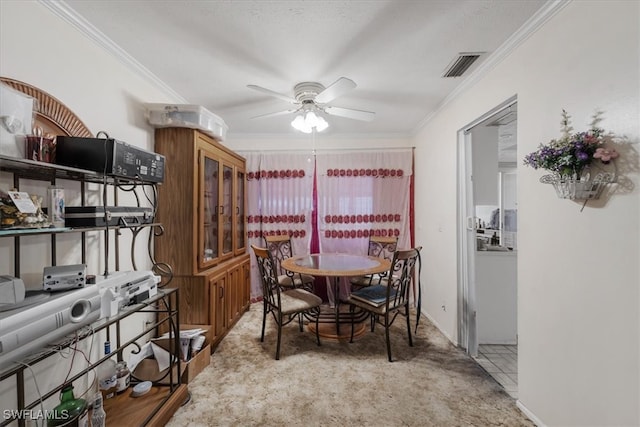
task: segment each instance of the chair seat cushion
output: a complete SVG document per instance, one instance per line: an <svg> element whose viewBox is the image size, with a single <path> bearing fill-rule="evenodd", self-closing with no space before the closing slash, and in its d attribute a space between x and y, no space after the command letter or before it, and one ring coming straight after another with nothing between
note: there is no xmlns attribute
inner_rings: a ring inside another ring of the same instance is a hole
<svg viewBox="0 0 640 427"><path fill-rule="evenodd" d="M316 295L303 289L296 288L281 293L281 311L283 315L306 310L322 305L322 299Z"/></svg>
<svg viewBox="0 0 640 427"><path fill-rule="evenodd" d="M313 276L305 274L299 274L295 273L293 278L287 275L278 275L278 282L280 286L287 287L292 287L301 286L305 284L311 284L316 280Z"/></svg>

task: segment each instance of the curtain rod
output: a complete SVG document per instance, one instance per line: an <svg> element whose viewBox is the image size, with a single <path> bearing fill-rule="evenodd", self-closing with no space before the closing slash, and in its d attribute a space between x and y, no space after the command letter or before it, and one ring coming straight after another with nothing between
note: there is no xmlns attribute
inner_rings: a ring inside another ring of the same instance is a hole
<svg viewBox="0 0 640 427"><path fill-rule="evenodd" d="M277 149L255 150L240 150L234 149L235 152L240 153L246 153L250 152L254 153L283 152L296 152L313 154L314 152L323 151L384 151L397 150L395 151L404 150L413 150L417 147L412 146L410 147L391 147L369 148L337 148L295 149Z"/></svg>

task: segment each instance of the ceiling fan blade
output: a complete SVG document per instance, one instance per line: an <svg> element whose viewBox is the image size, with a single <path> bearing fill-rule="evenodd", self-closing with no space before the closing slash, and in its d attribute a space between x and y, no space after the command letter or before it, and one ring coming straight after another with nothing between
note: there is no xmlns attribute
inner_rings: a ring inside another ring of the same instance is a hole
<svg viewBox="0 0 640 427"><path fill-rule="evenodd" d="M255 85L247 85L248 88L252 89L277 98L293 104L294 104L299 102L295 99L290 97L271 90Z"/></svg>
<svg viewBox="0 0 640 427"><path fill-rule="evenodd" d="M364 121L372 121L375 116L374 112L336 107L327 107L323 110L328 114L353 119Z"/></svg>
<svg viewBox="0 0 640 427"><path fill-rule="evenodd" d="M353 89L357 86L355 82L345 77L341 77L326 88L315 97L314 101L322 104L327 103Z"/></svg>
<svg viewBox="0 0 640 427"><path fill-rule="evenodd" d="M297 109L288 109L290 110L286 110L275 112L269 113L251 117L251 119L259 119L273 117L288 114L294 113L299 110Z"/></svg>

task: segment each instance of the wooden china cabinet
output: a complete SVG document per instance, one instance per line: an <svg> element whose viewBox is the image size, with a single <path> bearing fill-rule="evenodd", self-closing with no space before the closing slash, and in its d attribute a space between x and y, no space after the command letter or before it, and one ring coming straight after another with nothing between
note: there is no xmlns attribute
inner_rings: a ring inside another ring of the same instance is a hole
<svg viewBox="0 0 640 427"><path fill-rule="evenodd" d="M180 288L180 323L211 325L214 332L212 347L218 344L226 333L249 307L250 299L249 256L247 252L246 225L245 159L222 145L213 138L197 130L184 128L161 128L155 130L155 151L166 156L165 181L159 188L159 203L156 220L164 225L166 238L156 240L154 256L172 266L174 276L170 286Z"/></svg>

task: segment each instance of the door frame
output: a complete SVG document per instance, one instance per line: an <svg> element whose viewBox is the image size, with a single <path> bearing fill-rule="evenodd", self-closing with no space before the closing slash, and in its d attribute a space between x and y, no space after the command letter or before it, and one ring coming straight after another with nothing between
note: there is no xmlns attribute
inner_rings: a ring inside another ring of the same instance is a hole
<svg viewBox="0 0 640 427"><path fill-rule="evenodd" d="M493 116L518 103L516 94L460 129L457 134L457 169L458 189L457 212L457 265L458 275L457 282L458 344L472 356L476 358L478 347L476 318L475 247L475 227L470 225L469 221L475 217L472 177L471 129Z"/></svg>

